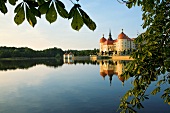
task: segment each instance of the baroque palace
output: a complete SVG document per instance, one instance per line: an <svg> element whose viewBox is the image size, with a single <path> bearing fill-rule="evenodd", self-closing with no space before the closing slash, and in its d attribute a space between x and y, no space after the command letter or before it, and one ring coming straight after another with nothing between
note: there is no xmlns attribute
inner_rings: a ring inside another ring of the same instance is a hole
<svg viewBox="0 0 170 113"><path fill-rule="evenodd" d="M137 47L136 46L134 43L134 39L136 38L130 38L125 34L124 33L122 28L122 32L118 35L117 39L113 40L112 38L111 31L109 32L109 36L107 40L104 36L103 34L103 36L100 40L100 55L121 55L125 54L124 55L129 53L130 52Z"/></svg>

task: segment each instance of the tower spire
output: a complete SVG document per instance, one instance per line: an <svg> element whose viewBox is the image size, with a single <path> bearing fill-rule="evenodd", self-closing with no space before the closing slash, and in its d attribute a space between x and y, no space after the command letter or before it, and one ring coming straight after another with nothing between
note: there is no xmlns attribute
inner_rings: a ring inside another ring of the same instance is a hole
<svg viewBox="0 0 170 113"><path fill-rule="evenodd" d="M111 33L111 29L109 29L109 38L107 39L112 40L113 40L112 37Z"/></svg>
<svg viewBox="0 0 170 113"><path fill-rule="evenodd" d="M111 29L109 29L109 33L111 36Z"/></svg>
<svg viewBox="0 0 170 113"><path fill-rule="evenodd" d="M123 33L123 28L122 31Z"/></svg>

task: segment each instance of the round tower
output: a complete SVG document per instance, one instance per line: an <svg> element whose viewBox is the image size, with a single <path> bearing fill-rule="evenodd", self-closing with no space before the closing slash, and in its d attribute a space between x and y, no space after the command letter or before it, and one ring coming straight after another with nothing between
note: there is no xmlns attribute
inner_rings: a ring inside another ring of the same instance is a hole
<svg viewBox="0 0 170 113"><path fill-rule="evenodd" d="M106 38L104 38L104 33L103 36L100 40L100 54L103 50L103 45L106 40Z"/></svg>

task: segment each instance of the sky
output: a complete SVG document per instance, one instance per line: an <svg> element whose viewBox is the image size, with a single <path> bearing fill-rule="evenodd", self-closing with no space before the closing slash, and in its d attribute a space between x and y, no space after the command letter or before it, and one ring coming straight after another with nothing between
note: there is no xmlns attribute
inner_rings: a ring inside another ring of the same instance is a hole
<svg viewBox="0 0 170 113"><path fill-rule="evenodd" d="M15 14L14 13L14 7L8 4L8 13L4 15L4 14L0 13L0 46L15 47L27 47L31 48L35 50L41 50L55 47L60 48L64 50L72 49L81 50L99 48L99 41L103 34L105 38L108 38L109 30L111 30L112 38L116 39L123 29L124 33L131 38L137 37L137 34L144 32L141 25L143 24L142 17L141 7L135 7L128 9L125 4L121 4L116 0L78 0L81 7L91 18L96 23L97 27L95 31L89 30L85 25L79 30L81 31L76 31L71 28L71 20L65 19L58 16L57 21L51 24L47 22L44 15L40 18L41 19L37 18L37 23L34 28L31 26L29 24L26 20L19 26L15 24L14 19ZM61 0L65 5L67 10L69 11L73 5L69 0Z"/></svg>

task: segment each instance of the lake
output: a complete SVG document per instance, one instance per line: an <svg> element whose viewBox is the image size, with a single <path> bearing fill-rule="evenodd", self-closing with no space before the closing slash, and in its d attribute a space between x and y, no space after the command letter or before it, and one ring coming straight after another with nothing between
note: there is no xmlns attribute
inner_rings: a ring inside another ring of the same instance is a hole
<svg viewBox="0 0 170 113"><path fill-rule="evenodd" d="M51 59L49 60L26 60L4 61L0 61L0 113L114 113L117 111L120 101L121 96L131 87L131 83L132 79L124 82L123 78L120 77L120 75L124 70L124 68L128 61L75 61L65 62ZM163 100L159 97L162 95L158 93L156 96L150 96L148 100L144 101L143 104L145 108L137 111L140 113L152 113L170 113L170 107L168 104L164 104ZM148 92L154 89L154 82L148 90Z"/></svg>

